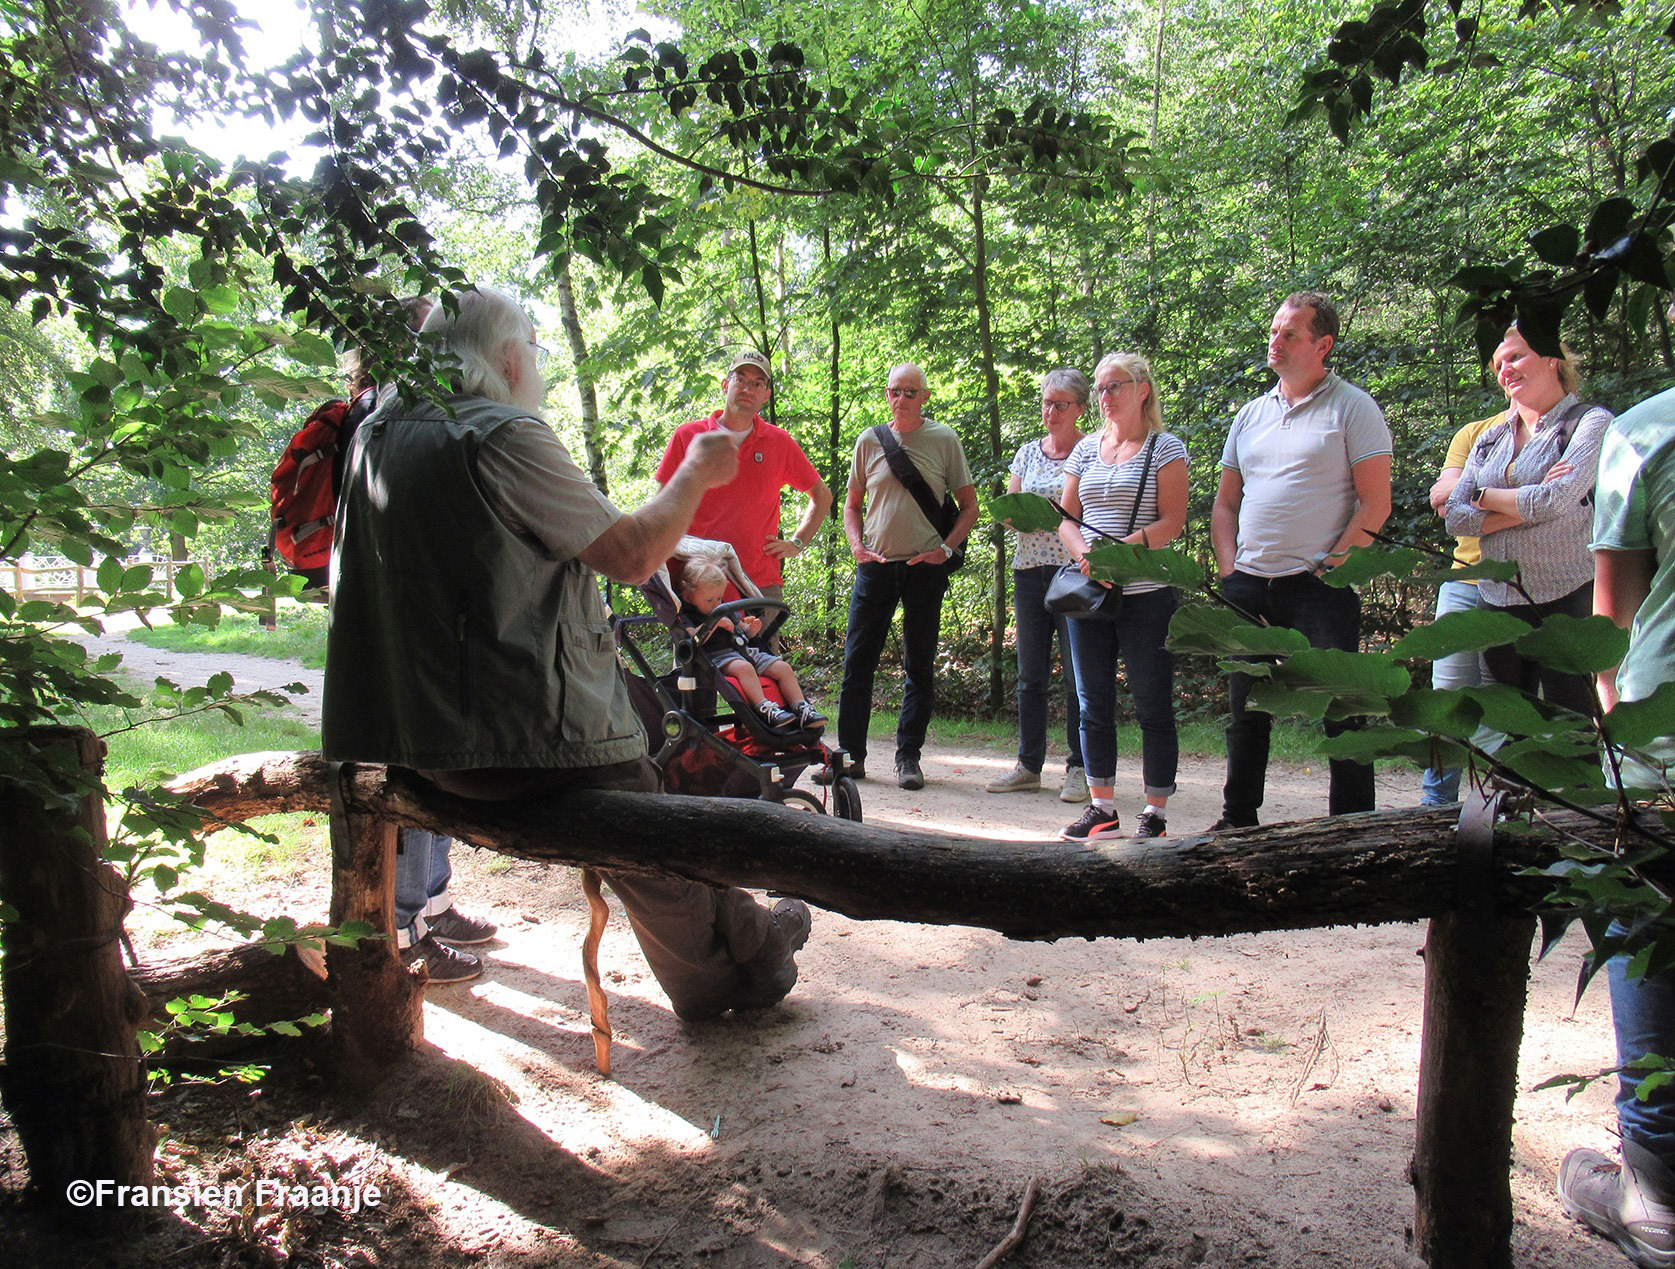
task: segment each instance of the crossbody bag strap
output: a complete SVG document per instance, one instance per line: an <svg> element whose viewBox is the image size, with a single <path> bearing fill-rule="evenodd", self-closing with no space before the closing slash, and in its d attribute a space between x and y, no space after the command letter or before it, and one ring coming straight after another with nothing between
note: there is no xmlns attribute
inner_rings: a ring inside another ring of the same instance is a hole
<svg viewBox="0 0 1675 1269"><path fill-rule="evenodd" d="M1142 471L1136 493L1125 537L1133 533L1144 492L1147 478L1151 469L1154 450L1157 439L1157 433L1151 433L1146 446Z"/></svg>
<svg viewBox="0 0 1675 1269"><path fill-rule="evenodd" d="M943 525L942 509L936 501L926 481L887 424L878 424L871 429L883 450L886 461L898 482L910 493L929 524L940 537L946 537L953 525Z"/></svg>

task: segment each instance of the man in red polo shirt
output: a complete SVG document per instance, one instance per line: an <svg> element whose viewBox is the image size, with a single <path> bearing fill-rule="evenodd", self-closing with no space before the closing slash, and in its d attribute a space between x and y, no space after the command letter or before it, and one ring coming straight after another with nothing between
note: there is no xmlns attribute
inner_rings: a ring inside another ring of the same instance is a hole
<svg viewBox="0 0 1675 1269"><path fill-rule="evenodd" d="M655 476L660 485L666 483L680 466L694 435L725 427L741 448L738 475L729 483L707 491L689 529L690 535L731 543L744 570L766 597L783 598L783 562L805 551L832 507L833 495L791 434L758 416L773 393L768 358L754 350L744 350L734 358L722 380L725 405L707 418L683 424L673 433ZM810 504L790 537L781 537L781 492L788 487L807 494Z"/></svg>

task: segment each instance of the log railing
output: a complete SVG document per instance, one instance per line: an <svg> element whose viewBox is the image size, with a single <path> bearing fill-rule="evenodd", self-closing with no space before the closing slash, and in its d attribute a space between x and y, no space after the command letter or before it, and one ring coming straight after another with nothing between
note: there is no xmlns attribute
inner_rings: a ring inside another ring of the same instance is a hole
<svg viewBox="0 0 1675 1269"><path fill-rule="evenodd" d="M1184 937L1432 919L1427 941L1424 1037L1413 1181L1417 1251L1436 1269L1510 1265L1512 1108L1535 907L1548 887L1524 872L1551 851L1528 833L1496 833L1484 818L1479 850L1462 865L1455 807L1377 812L1148 844L997 841L843 821L763 802L584 791L512 804L453 799L405 775L375 766L341 769L334 794L332 769L315 754L255 754L186 774L170 787L227 823L277 811L331 811L334 843L334 920L359 916L388 931L392 826L426 827L502 853L543 862L631 871L662 871L701 881L770 889L855 918L972 925L1022 939ZM334 1038L351 1077L371 1077L419 1038L420 1014L388 940L330 958ZM1580 816L1559 812L1553 826L1570 835L1605 842L1609 830Z"/></svg>

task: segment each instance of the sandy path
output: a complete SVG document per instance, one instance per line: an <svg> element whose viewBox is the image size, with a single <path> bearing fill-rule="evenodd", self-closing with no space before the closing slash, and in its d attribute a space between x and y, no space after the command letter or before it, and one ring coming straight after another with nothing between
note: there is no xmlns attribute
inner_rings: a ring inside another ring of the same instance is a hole
<svg viewBox="0 0 1675 1269"><path fill-rule="evenodd" d="M615 1081L594 1075L577 954L584 913L572 872L460 849L454 886L462 903L501 922L484 979L428 993L425 1049L374 1100L343 1112L412 1185L415 1215L381 1247L392 1264L452 1264L458 1252L493 1262L588 1265L936 1266L972 1263L1005 1233L1028 1176L1046 1185L1027 1243L1010 1263L1033 1265L1393 1266L1414 1264L1405 1249L1419 1036L1423 927L1404 925L1188 940L1017 943L985 930L857 921L819 912L798 988L784 1005L757 1016L688 1027L669 1014L619 914L602 953L617 1031ZM1515 1264L1553 1269L1616 1269L1622 1258L1564 1218L1550 1187L1559 1158L1576 1143L1609 1148L1609 1091L1599 1086L1574 1099L1526 1092L1517 1103ZM875 778L861 785L867 818L982 835L1047 838L1076 813L1051 794L985 795L980 785L1010 765L1011 753L928 750L926 790L909 794ZM1602 991L1571 1008L1578 947L1572 939L1535 969L1519 1084L1610 1062L1610 1030ZM1218 813L1220 763L1188 760L1171 818L1182 831L1203 827ZM1324 771L1275 767L1270 784L1270 820L1324 813ZM321 868L262 885L260 897L314 916L325 908ZM309 673L246 658L231 668L240 685L276 685ZM131 667L186 675L190 661L125 645ZM1410 801L1416 776L1381 776L1381 805ZM1130 755L1118 777L1139 779Z"/></svg>

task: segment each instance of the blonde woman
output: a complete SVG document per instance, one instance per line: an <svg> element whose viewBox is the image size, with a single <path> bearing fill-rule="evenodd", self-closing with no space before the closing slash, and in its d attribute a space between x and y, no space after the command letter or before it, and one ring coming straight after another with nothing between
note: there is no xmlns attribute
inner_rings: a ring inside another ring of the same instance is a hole
<svg viewBox="0 0 1675 1269"><path fill-rule="evenodd" d="M1070 841L1117 837L1121 823L1115 808L1116 735L1115 730L1116 669L1119 655L1141 729L1144 802L1133 836L1141 839L1165 836L1168 798L1175 792L1178 751L1173 684L1174 660L1164 643L1178 599L1173 588L1144 580L1123 586L1123 614L1115 621L1080 619L1070 623L1081 718L1082 748L1091 795L1090 807L1060 835ZM1100 537L1156 549L1174 540L1184 528L1188 499L1188 455L1184 443L1165 430L1148 362L1138 354L1113 353L1100 360L1094 376L1104 427L1079 443L1067 463L1063 507ZM1081 526L1067 519L1060 527L1061 541L1088 574L1090 543Z"/></svg>

